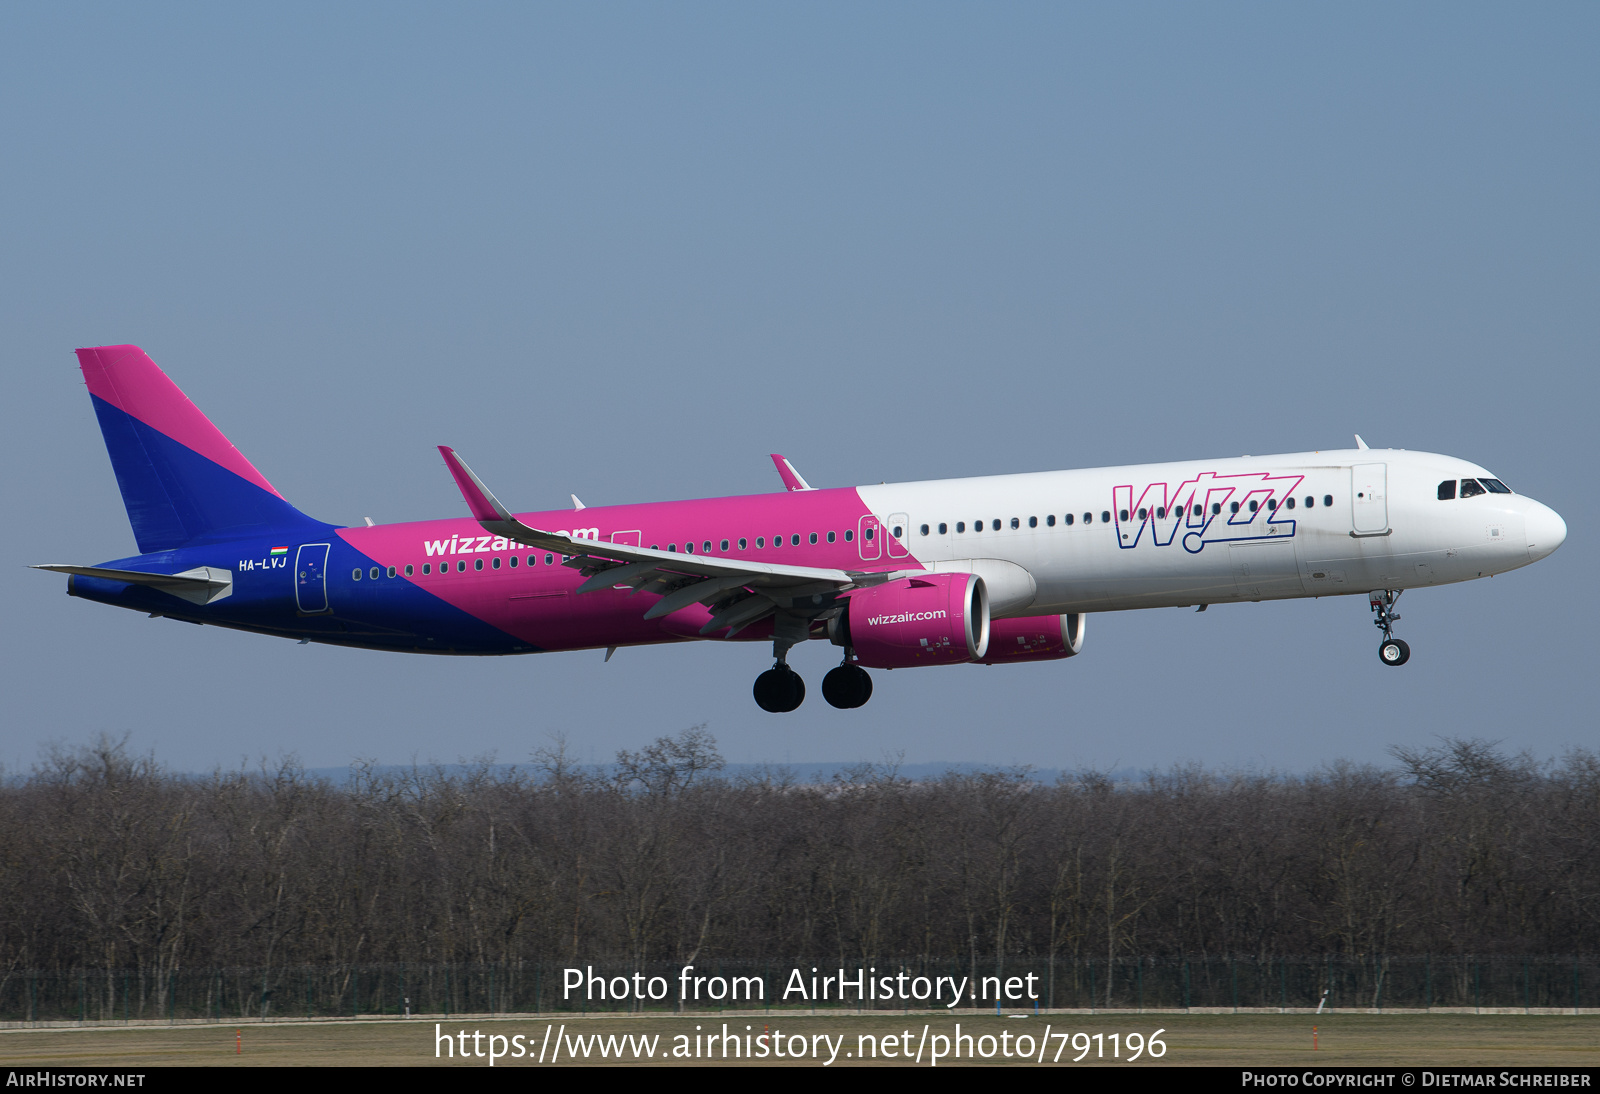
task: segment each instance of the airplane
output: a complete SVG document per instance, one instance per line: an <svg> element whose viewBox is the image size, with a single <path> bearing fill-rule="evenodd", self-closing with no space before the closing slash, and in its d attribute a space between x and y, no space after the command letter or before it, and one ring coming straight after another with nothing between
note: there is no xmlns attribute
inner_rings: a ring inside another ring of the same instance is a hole
<svg viewBox="0 0 1600 1094"><path fill-rule="evenodd" d="M783 455L771 456L786 489L782 493L608 506L513 514L450 447L438 448L470 514L456 519L345 527L316 520L293 508L141 349L124 344L76 351L140 553L93 566L45 564L35 568L67 574L69 595L173 619L317 643L440 655L501 655L605 648L687 641L771 642L774 664L755 679L753 698L766 712L793 712L805 698L805 683L786 661L794 645L815 638L842 647L842 661L822 679L823 698L837 709L859 708L872 696L871 669L1056 661L1081 653L1089 613L1365 594L1379 631L1382 664L1404 666L1411 650L1394 632L1396 601L1405 589L1473 580L1526 566L1551 554L1566 538L1566 524L1552 508L1513 491L1484 467L1446 455L1358 446L1349 449L825 489L812 487Z"/></svg>

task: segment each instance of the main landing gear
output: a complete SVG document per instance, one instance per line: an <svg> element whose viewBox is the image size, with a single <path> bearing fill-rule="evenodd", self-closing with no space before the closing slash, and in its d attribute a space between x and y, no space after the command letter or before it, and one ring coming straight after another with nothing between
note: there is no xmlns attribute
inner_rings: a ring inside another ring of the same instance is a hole
<svg viewBox="0 0 1600 1094"><path fill-rule="evenodd" d="M1403 590L1374 590L1369 595L1369 607L1376 615L1374 622L1383 635L1379 650L1380 660L1386 665L1397 667L1405 664L1410 658L1410 648L1406 642L1393 636L1392 631L1393 624L1401 618L1393 609Z"/></svg>
<svg viewBox="0 0 1600 1094"><path fill-rule="evenodd" d="M775 643L776 660L772 668L758 676L753 687L754 699L763 710L773 713L786 713L797 709L804 701L806 688L803 680L786 662L787 646ZM858 665L850 661L847 650L846 660L825 675L822 685L823 696L830 705L841 710L862 707L871 697L873 686L871 676Z"/></svg>
<svg viewBox="0 0 1600 1094"><path fill-rule="evenodd" d="M852 709L861 707L871 698L873 687L871 676L858 665L851 662L847 651L845 660L825 675L822 685L823 696L830 705L840 709Z"/></svg>
<svg viewBox="0 0 1600 1094"><path fill-rule="evenodd" d="M780 658L771 669L759 675L754 683L753 694L756 702L763 710L774 713L786 713L797 709L804 701L806 690L803 679L788 666L785 660Z"/></svg>

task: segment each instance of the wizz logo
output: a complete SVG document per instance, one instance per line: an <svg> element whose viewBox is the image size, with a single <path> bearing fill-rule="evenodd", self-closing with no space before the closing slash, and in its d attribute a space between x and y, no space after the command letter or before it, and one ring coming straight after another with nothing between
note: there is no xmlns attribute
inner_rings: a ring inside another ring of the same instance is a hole
<svg viewBox="0 0 1600 1094"><path fill-rule="evenodd" d="M1119 548L1133 549L1147 536L1155 546L1168 546L1180 538L1184 550L1198 554L1206 543L1289 537L1295 534L1296 523L1285 504L1305 477L1301 475L1274 476L1267 472L1227 475L1204 472L1172 488L1166 483L1147 484L1136 500L1132 484L1113 487L1113 505Z"/></svg>

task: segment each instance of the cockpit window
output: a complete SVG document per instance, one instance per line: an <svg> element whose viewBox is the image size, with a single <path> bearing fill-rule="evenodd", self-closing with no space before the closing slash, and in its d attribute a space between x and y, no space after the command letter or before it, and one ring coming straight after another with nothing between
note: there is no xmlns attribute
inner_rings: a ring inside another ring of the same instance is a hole
<svg viewBox="0 0 1600 1094"><path fill-rule="evenodd" d="M1456 480L1444 480L1438 485L1437 492L1437 496L1438 500L1454 500L1456 497L1456 489L1457 487Z"/></svg>
<svg viewBox="0 0 1600 1094"><path fill-rule="evenodd" d="M1487 493L1487 490L1474 479L1462 479L1460 483L1460 497L1464 499L1480 495Z"/></svg>
<svg viewBox="0 0 1600 1094"><path fill-rule="evenodd" d="M1491 493L1504 494L1513 493L1504 483L1497 479L1491 478L1483 478L1479 480Z"/></svg>

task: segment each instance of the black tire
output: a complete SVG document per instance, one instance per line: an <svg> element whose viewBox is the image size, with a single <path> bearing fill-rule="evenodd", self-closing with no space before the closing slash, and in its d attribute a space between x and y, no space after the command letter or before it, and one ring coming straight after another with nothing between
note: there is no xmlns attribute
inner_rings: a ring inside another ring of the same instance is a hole
<svg viewBox="0 0 1600 1094"><path fill-rule="evenodd" d="M804 699L806 691L803 679L790 669L774 667L758 676L753 687L753 695L757 703L763 710L773 713L791 712L799 707Z"/></svg>
<svg viewBox="0 0 1600 1094"><path fill-rule="evenodd" d="M1386 665L1396 667L1403 665L1409 660L1410 652L1409 645L1403 640L1391 638L1383 641L1380 645L1379 655L1382 662Z"/></svg>
<svg viewBox="0 0 1600 1094"><path fill-rule="evenodd" d="M838 709L853 709L864 705L873 693L871 676L857 665L840 665L826 674L822 683L823 696L828 703Z"/></svg>

